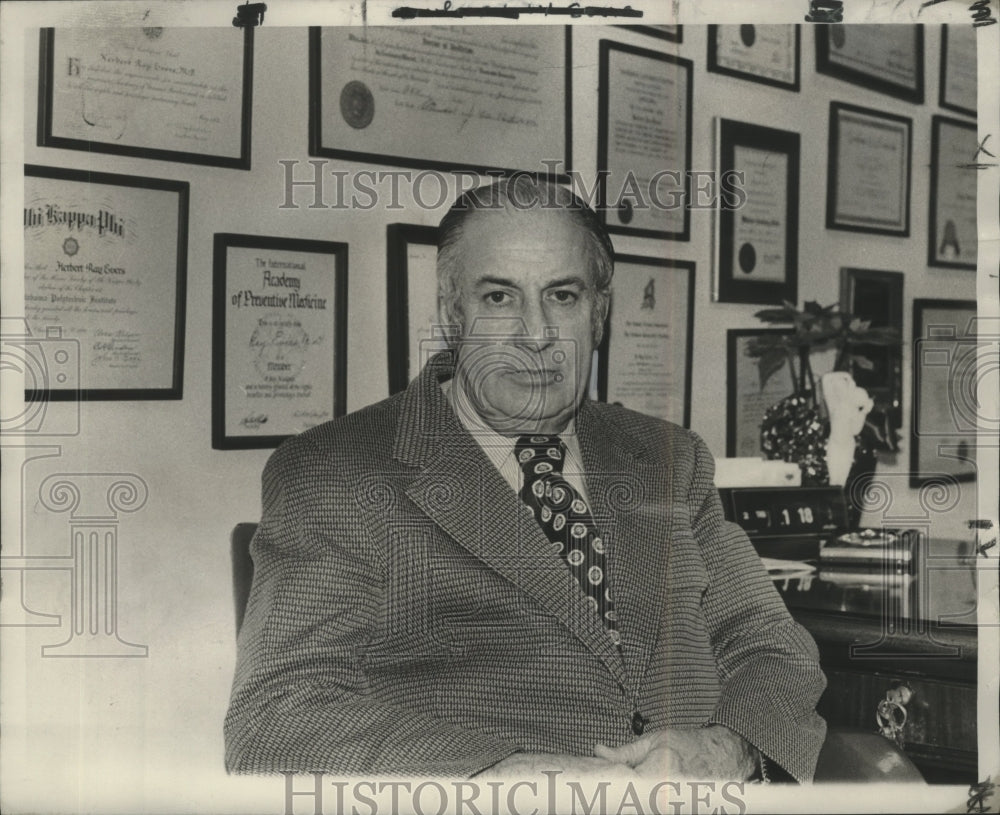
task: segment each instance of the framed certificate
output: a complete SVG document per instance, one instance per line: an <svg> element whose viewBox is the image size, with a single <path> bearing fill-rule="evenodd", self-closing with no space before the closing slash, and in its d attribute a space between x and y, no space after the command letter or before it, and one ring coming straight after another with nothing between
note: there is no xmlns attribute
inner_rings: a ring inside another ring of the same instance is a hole
<svg viewBox="0 0 1000 815"><path fill-rule="evenodd" d="M800 136L796 133L721 118L717 123L719 152L719 178L735 177L741 180L742 200L727 200L726 195L720 196L717 217L718 230L713 299L722 302L773 304L797 301L799 183Z"/></svg>
<svg viewBox="0 0 1000 815"><path fill-rule="evenodd" d="M25 317L32 336L59 343L53 366L42 366L26 388L26 401L177 399L182 398L189 186L187 182L26 165L24 217Z"/></svg>
<svg viewBox="0 0 1000 815"><path fill-rule="evenodd" d="M978 88L976 28L966 25L941 25L941 52L939 94L939 106L972 117L977 117L977 94Z"/></svg>
<svg viewBox="0 0 1000 815"><path fill-rule="evenodd" d="M815 25L817 57L817 72L918 104L924 103L924 31L922 25L887 24Z"/></svg>
<svg viewBox="0 0 1000 815"><path fill-rule="evenodd" d="M912 135L912 121L908 118L832 101L830 108L826 228L909 237L910 174Z"/></svg>
<svg viewBox="0 0 1000 815"><path fill-rule="evenodd" d="M793 332L787 329L769 328L727 329L726 353L726 457L764 457L760 442L761 424L765 410L795 391L795 383L783 372L779 372L762 381L757 360L746 353L753 338L769 335L791 336Z"/></svg>
<svg viewBox="0 0 1000 815"><path fill-rule="evenodd" d="M740 25L709 25L708 30L708 71L795 91L800 90L800 66L801 34L799 25L764 25L744 24Z"/></svg>
<svg viewBox="0 0 1000 815"><path fill-rule="evenodd" d="M214 238L212 439L214 449L242 449L274 447L288 437L346 412L347 243L219 233Z"/></svg>
<svg viewBox="0 0 1000 815"><path fill-rule="evenodd" d="M683 25L624 25L619 27L662 39L679 43L683 41Z"/></svg>
<svg viewBox="0 0 1000 815"><path fill-rule="evenodd" d="M407 167L470 171L479 173L524 171L569 181L571 137L570 26L448 26L336 27L310 29L310 96L309 155Z"/></svg>
<svg viewBox="0 0 1000 815"><path fill-rule="evenodd" d="M38 145L250 170L251 163L252 70L254 28L145 28L109 29L91 28L41 30L38 120Z"/></svg>
<svg viewBox="0 0 1000 815"><path fill-rule="evenodd" d="M690 237L691 157L693 62L675 56L607 40L600 40L598 119L598 212L610 232L687 241Z"/></svg>
<svg viewBox="0 0 1000 815"><path fill-rule="evenodd" d="M903 327L903 286L904 276L902 272L852 268L840 268L841 288L840 303L841 309L870 324L871 328L892 328L901 339ZM892 428L898 429L902 424L902 339L895 345L855 345L850 350L871 362L873 367L867 368L850 362L846 368L852 375L857 385L867 390L875 403L874 409L884 414Z"/></svg>
<svg viewBox="0 0 1000 815"><path fill-rule="evenodd" d="M433 353L447 347L443 330L438 330L436 256L438 227L403 224L392 224L387 227L388 356L389 394L403 391Z"/></svg>
<svg viewBox="0 0 1000 815"><path fill-rule="evenodd" d="M932 121L931 168L928 264L935 267L975 270L978 252L977 189L975 171L965 167L977 152L977 129L974 123L935 115Z"/></svg>
<svg viewBox="0 0 1000 815"><path fill-rule="evenodd" d="M695 268L694 262L616 254L610 309L604 337L598 353L598 399L690 427Z"/></svg>
<svg viewBox="0 0 1000 815"><path fill-rule="evenodd" d="M915 299L913 305L913 414L911 425L910 485L915 488L944 479L962 481L974 479L978 420L981 412L977 390L981 379L978 364L978 346L975 329L976 301L936 299Z"/></svg>

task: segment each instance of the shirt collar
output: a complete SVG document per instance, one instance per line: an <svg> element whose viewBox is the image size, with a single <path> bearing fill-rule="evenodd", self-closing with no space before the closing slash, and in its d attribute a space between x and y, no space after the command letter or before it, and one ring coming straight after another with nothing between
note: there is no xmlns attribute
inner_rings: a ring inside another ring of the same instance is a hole
<svg viewBox="0 0 1000 815"><path fill-rule="evenodd" d="M475 409L464 389L453 378L439 383L449 404L461 423L469 432L497 468L501 470L507 458L513 455L517 437L505 436L498 433L486 423ZM571 417L567 427L558 435L569 451L571 460L579 461L579 448L575 432L575 420Z"/></svg>

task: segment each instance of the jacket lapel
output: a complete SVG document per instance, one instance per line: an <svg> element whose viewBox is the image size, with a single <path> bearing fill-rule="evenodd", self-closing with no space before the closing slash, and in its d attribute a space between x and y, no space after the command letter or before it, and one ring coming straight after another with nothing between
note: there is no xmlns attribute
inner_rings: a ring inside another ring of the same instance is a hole
<svg viewBox="0 0 1000 815"><path fill-rule="evenodd" d="M594 403L584 402L578 415L577 428L595 522L604 539L608 556L611 585L631 689L636 691L650 658L667 600L666 568L669 549L671 514L669 510L669 469L662 451L652 455L646 444L607 420Z"/></svg>
<svg viewBox="0 0 1000 815"><path fill-rule="evenodd" d="M512 490L450 408L438 382L450 374L450 367L441 356L432 359L404 395L395 445L395 458L419 469L405 490L409 498L455 541L516 586L567 627L587 647L604 661L617 680L624 686L627 680L619 653L589 607L584 594L526 506Z"/></svg>

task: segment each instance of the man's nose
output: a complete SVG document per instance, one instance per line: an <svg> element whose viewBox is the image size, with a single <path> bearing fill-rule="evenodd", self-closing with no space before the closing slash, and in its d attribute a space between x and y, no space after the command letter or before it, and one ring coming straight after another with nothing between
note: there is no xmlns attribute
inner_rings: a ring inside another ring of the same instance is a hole
<svg viewBox="0 0 1000 815"><path fill-rule="evenodd" d="M551 343L552 326L547 317L546 312L541 302L525 301L522 306L520 317L523 331L522 337L514 338L519 344L534 350L542 350Z"/></svg>

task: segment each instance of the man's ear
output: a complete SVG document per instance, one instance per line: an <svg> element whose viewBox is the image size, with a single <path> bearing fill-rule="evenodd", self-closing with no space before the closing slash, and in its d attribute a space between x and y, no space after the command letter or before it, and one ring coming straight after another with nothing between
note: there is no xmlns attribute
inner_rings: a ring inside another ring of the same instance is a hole
<svg viewBox="0 0 1000 815"><path fill-rule="evenodd" d="M610 291L605 292L598 292L594 309L592 333L595 347L601 344L604 333L610 305Z"/></svg>

